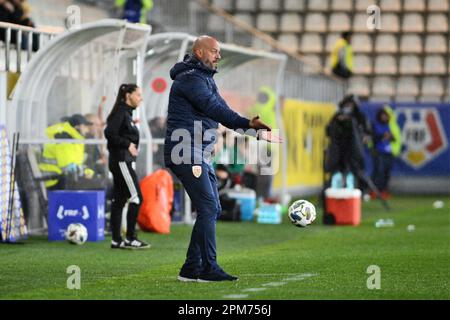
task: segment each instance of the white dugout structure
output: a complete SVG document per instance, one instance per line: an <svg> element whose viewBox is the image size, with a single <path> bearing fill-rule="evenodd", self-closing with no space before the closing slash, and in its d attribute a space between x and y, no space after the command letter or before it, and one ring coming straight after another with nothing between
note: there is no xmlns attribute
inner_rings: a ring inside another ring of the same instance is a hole
<svg viewBox="0 0 450 320"><path fill-rule="evenodd" d="M33 145L40 146L48 142L56 142L45 137L45 130L48 126L61 121L61 118L76 113L91 113L98 114L105 120L114 102L118 88L121 83L136 83L143 88L144 103L138 110L139 126L141 133L141 150L138 162L138 174L141 178L154 170L154 149L163 145L162 139L153 139L149 125L150 119L166 116L171 82L169 75L170 68L190 51L195 37L185 33L165 33L150 35L151 27L146 25L130 24L120 20L109 19L83 25L79 28L61 34L55 37L33 57L21 75L13 93L12 100L6 118L8 133L20 132L21 137L20 142L21 146ZM269 86L276 92L282 92L282 88L287 57L283 54L260 51L223 43L221 47L222 59L219 66L219 72L215 77L221 92L231 107L241 114L251 117L250 110L261 86ZM87 139L82 141L70 140L57 140L61 142L105 145L105 140ZM283 131L278 97L275 109L277 117L278 128ZM283 161L279 169L286 174L286 157L282 156ZM107 99L102 110L98 108L103 95ZM286 195L284 182L281 194ZM286 152L285 145L282 145L282 154Z"/></svg>

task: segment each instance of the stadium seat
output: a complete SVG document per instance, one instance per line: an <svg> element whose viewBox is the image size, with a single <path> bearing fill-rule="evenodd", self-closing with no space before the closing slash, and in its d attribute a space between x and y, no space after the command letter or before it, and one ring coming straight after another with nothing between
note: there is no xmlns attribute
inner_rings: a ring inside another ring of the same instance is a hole
<svg viewBox="0 0 450 320"><path fill-rule="evenodd" d="M404 55L400 57L400 66L399 70L401 75L402 74L409 75L420 74L422 70L420 60L418 56L414 55Z"/></svg>
<svg viewBox="0 0 450 320"><path fill-rule="evenodd" d="M331 7L332 11L340 11L351 12L352 10L353 5L352 0L332 0Z"/></svg>
<svg viewBox="0 0 450 320"><path fill-rule="evenodd" d="M305 0L285 0L284 3L284 11L290 12L288 11L300 12L304 11L305 7Z"/></svg>
<svg viewBox="0 0 450 320"><path fill-rule="evenodd" d="M400 27L399 18L397 14L393 13L384 13L386 14L382 14L381 23L381 27L380 32L398 32L400 31Z"/></svg>
<svg viewBox="0 0 450 320"><path fill-rule="evenodd" d="M304 55L305 62L312 65L317 69L317 68L321 69L322 67L322 63L320 55L308 54L306 55ZM314 71L317 72L317 70ZM314 69L313 67L312 69ZM309 71L309 68L308 69Z"/></svg>
<svg viewBox="0 0 450 320"><path fill-rule="evenodd" d="M318 13L311 13L313 14L308 14L305 19L305 29L306 31L315 32L324 32L327 30L326 25L326 20L325 15Z"/></svg>
<svg viewBox="0 0 450 320"><path fill-rule="evenodd" d="M380 0L379 6L381 10L381 12L400 12L401 10L401 1L399 0ZM376 1L371 1L374 2Z"/></svg>
<svg viewBox="0 0 450 320"><path fill-rule="evenodd" d="M238 13L234 15L235 18L240 20L252 26L254 26L254 23L252 15L247 13Z"/></svg>
<svg viewBox="0 0 450 320"><path fill-rule="evenodd" d="M369 35L365 34L354 34L352 38L352 43L353 51L356 53L366 53L371 52L373 48L372 41L371 37Z"/></svg>
<svg viewBox="0 0 450 320"><path fill-rule="evenodd" d="M259 0L259 8L261 11L265 11L278 12L282 10L281 0Z"/></svg>
<svg viewBox="0 0 450 320"><path fill-rule="evenodd" d="M396 60L394 56L392 55L380 55L375 58L374 71L377 74L386 74L393 75L397 73L397 69Z"/></svg>
<svg viewBox="0 0 450 320"><path fill-rule="evenodd" d="M256 27L262 31L265 32L275 32L278 30L277 17L275 14L267 13L259 13L256 19Z"/></svg>
<svg viewBox="0 0 450 320"><path fill-rule="evenodd" d="M329 4L327 3L330 1L326 0L309 0L308 3L309 4L308 9L310 11L328 11Z"/></svg>
<svg viewBox="0 0 450 320"><path fill-rule="evenodd" d="M353 22L352 30L356 32L370 32L371 30L367 28L367 14L365 13L359 13L354 15Z"/></svg>
<svg viewBox="0 0 450 320"><path fill-rule="evenodd" d="M224 30L225 26L225 20L221 17L217 15L210 14L209 16L208 14L208 27L210 31L215 32L221 32Z"/></svg>
<svg viewBox="0 0 450 320"><path fill-rule="evenodd" d="M407 12L422 12L424 11L426 7L425 2L424 0L404 0L403 10Z"/></svg>
<svg viewBox="0 0 450 320"><path fill-rule="evenodd" d="M430 55L425 57L424 64L424 73L427 74L445 74L446 72L446 64L444 59L443 56L437 55Z"/></svg>
<svg viewBox="0 0 450 320"><path fill-rule="evenodd" d="M400 77L397 82L397 91L396 95L398 96L405 97L409 97L413 96L414 97L419 95L419 87L417 79L414 77Z"/></svg>
<svg viewBox="0 0 450 320"><path fill-rule="evenodd" d="M400 42L400 52L403 53L421 53L422 51L422 40L420 36L416 34L405 34L407 35L402 35Z"/></svg>
<svg viewBox="0 0 450 320"><path fill-rule="evenodd" d="M425 42L425 52L430 53L445 53L447 52L445 36L440 34L433 34L427 36Z"/></svg>
<svg viewBox="0 0 450 320"><path fill-rule="evenodd" d="M427 27L427 31L430 32L444 32L448 33L449 32L448 27L449 29L447 17L443 14L431 14L429 15L428 16Z"/></svg>
<svg viewBox="0 0 450 320"><path fill-rule="evenodd" d="M360 77L357 76L350 78L349 85L349 92L362 97L368 97L370 94L370 86L367 77Z"/></svg>
<svg viewBox="0 0 450 320"><path fill-rule="evenodd" d="M439 77L424 77L422 81L421 94L423 96L435 96L433 97L445 95L444 94L444 85L442 81Z"/></svg>
<svg viewBox="0 0 450 320"><path fill-rule="evenodd" d="M291 51L298 51L299 49L298 40L298 36L295 34L282 34L278 36L278 41L283 44L283 46L290 50Z"/></svg>
<svg viewBox="0 0 450 320"><path fill-rule="evenodd" d="M449 4L447 1L437 0L429 0L428 3L428 11L433 12L447 12L449 9Z"/></svg>
<svg viewBox="0 0 450 320"><path fill-rule="evenodd" d="M408 13L410 14L405 14L403 19L402 30L404 32L410 32L419 33L424 31L424 23L423 18L420 14L416 13Z"/></svg>
<svg viewBox="0 0 450 320"><path fill-rule="evenodd" d="M373 0L358 0L360 1L355 1L355 11L362 12L366 12L368 7L375 4L375 1ZM337 0L338 2L340 1L338 0Z"/></svg>
<svg viewBox="0 0 450 320"><path fill-rule="evenodd" d="M257 7L256 4L257 1L255 0L236 0L235 3L235 7L236 11L248 11L255 12Z"/></svg>
<svg viewBox="0 0 450 320"><path fill-rule="evenodd" d="M340 34L338 33L329 33L326 38L325 51L328 53L330 53L333 49L336 42L340 37ZM354 42L352 39L352 43ZM354 45L353 48L354 49L355 49Z"/></svg>
<svg viewBox="0 0 450 320"><path fill-rule="evenodd" d="M351 26L350 20L349 16L345 13L334 13L330 15L328 26L328 30L332 30L333 32L337 32L346 31L350 30Z"/></svg>
<svg viewBox="0 0 450 320"><path fill-rule="evenodd" d="M264 50L268 51L272 49L271 45L270 45L264 41L261 40L261 39L254 37L253 36L252 43L252 47L255 49Z"/></svg>
<svg viewBox="0 0 450 320"><path fill-rule="evenodd" d="M371 58L367 55L358 54L354 56L354 70L353 70L355 74L371 74L372 72L372 65Z"/></svg>
<svg viewBox="0 0 450 320"><path fill-rule="evenodd" d="M380 53L395 53L398 51L397 40L395 36L391 34L382 34L378 35L375 41L375 52Z"/></svg>
<svg viewBox="0 0 450 320"><path fill-rule="evenodd" d="M280 30L283 32L300 32L302 29L302 17L299 15L295 13L286 13L282 15L281 14L280 23Z"/></svg>
<svg viewBox="0 0 450 320"><path fill-rule="evenodd" d="M233 9L232 2L234 1L230 0L213 0L212 3L214 5L218 7L224 9L222 10L231 11Z"/></svg>
<svg viewBox="0 0 450 320"><path fill-rule="evenodd" d="M323 47L322 44L322 40L319 34L309 33L307 33L302 36L300 48L301 52L308 53L319 53L321 52Z"/></svg>
<svg viewBox="0 0 450 320"><path fill-rule="evenodd" d="M375 77L373 81L372 91L372 95L375 97L390 97L395 95L395 87L393 79L389 77Z"/></svg>

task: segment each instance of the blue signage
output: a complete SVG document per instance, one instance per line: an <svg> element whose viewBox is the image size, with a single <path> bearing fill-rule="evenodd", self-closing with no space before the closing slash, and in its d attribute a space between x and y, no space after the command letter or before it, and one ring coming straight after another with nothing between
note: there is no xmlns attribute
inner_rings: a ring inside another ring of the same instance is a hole
<svg viewBox="0 0 450 320"><path fill-rule="evenodd" d="M51 191L48 195L49 210L48 219L48 239L52 241L58 241L65 240L64 234L68 226L72 223L80 223L84 225L88 232L88 241L99 241L104 240L105 212L105 195L104 191L97 190L87 191Z"/></svg>

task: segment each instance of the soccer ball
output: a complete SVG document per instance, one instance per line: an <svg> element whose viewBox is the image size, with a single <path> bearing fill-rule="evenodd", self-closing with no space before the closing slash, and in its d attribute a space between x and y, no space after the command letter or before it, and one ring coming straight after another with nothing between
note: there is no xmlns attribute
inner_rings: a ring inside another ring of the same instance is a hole
<svg viewBox="0 0 450 320"><path fill-rule="evenodd" d="M289 207L288 214L289 218L294 225L298 227L305 227L313 223L316 218L316 211L315 206L311 203L305 200L297 200Z"/></svg>
<svg viewBox="0 0 450 320"><path fill-rule="evenodd" d="M66 239L67 239L70 243L80 245L86 242L86 241L88 237L88 233L86 228L83 224L79 223L73 223L69 225L65 234Z"/></svg>

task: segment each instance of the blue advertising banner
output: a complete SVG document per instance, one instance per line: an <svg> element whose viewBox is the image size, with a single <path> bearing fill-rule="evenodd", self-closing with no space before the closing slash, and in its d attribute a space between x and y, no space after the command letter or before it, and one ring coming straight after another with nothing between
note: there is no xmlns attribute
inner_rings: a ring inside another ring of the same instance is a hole
<svg viewBox="0 0 450 320"><path fill-rule="evenodd" d="M397 117L397 121L401 129L402 139L402 150L400 155L393 168L392 175L403 176L450 176L450 150L449 146L450 136L450 104L428 103L389 103L389 106L394 110ZM387 103L363 103L360 107L372 123L378 110L383 107ZM366 168L371 168L371 158L367 152Z"/></svg>
<svg viewBox="0 0 450 320"><path fill-rule="evenodd" d="M80 223L84 225L88 232L88 241L99 241L104 240L105 209L105 195L104 191L91 190L93 191L51 191L48 195L49 206L48 223L48 239L51 241L58 241L65 240L65 232L71 223Z"/></svg>

